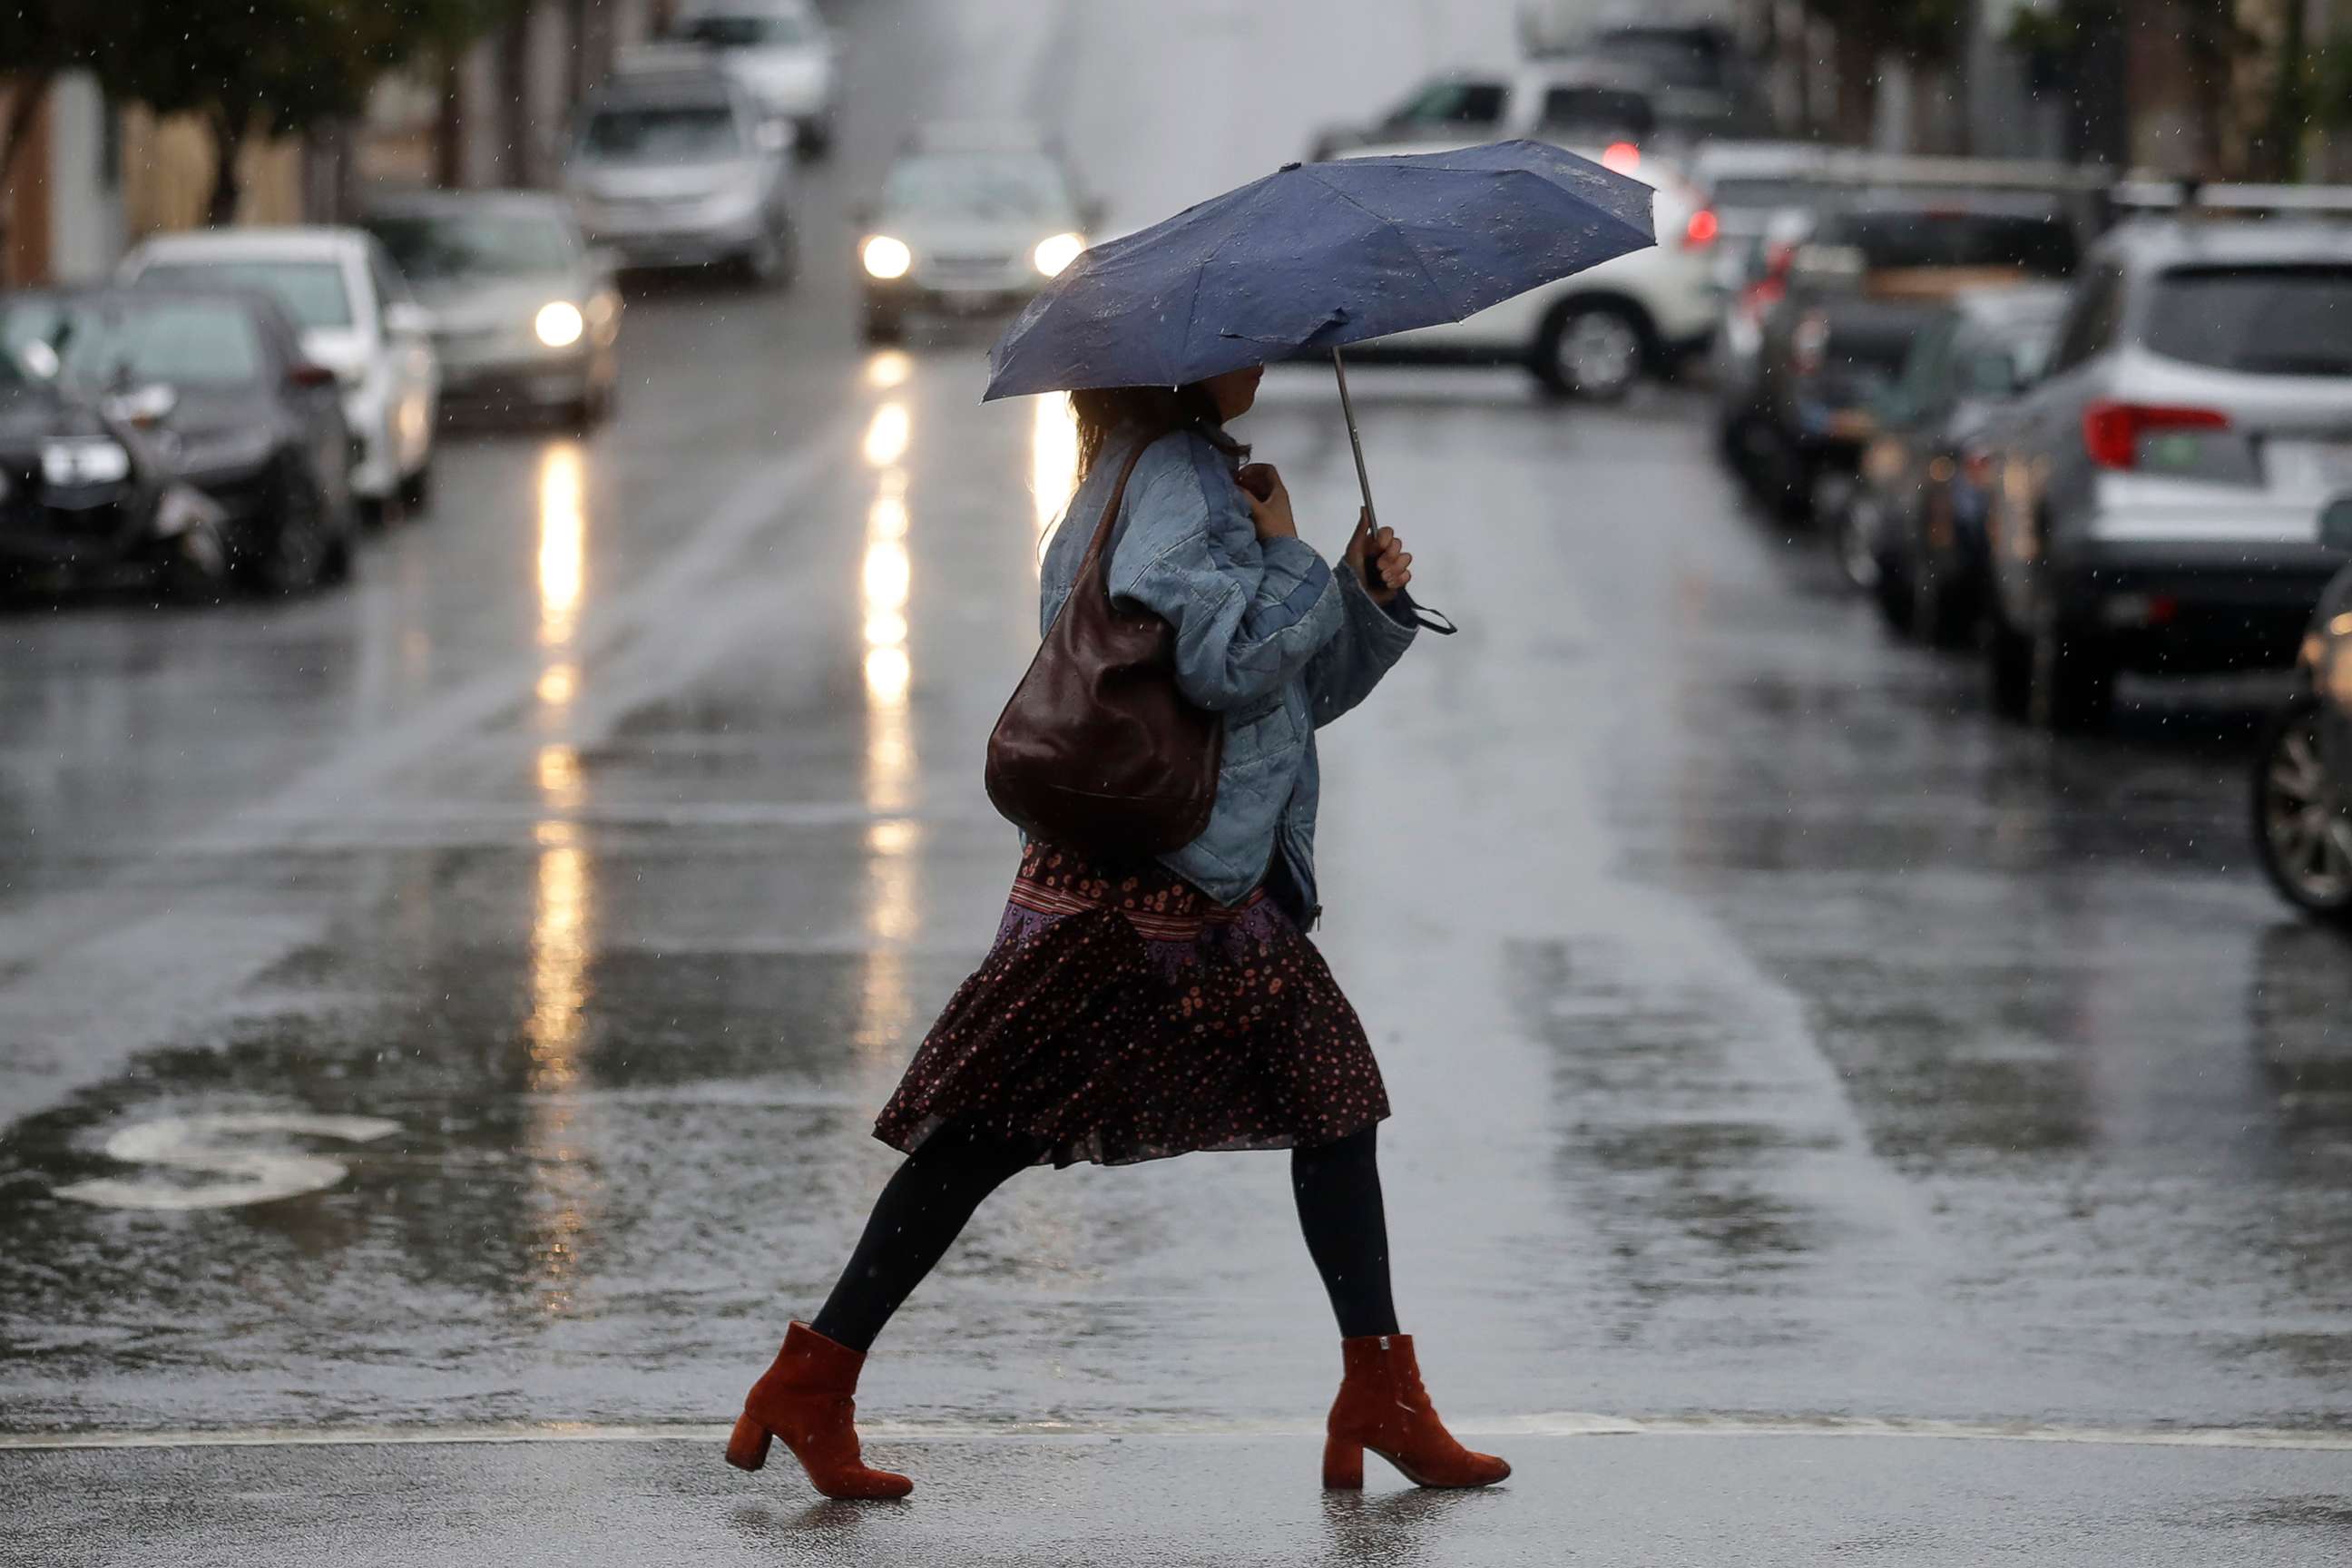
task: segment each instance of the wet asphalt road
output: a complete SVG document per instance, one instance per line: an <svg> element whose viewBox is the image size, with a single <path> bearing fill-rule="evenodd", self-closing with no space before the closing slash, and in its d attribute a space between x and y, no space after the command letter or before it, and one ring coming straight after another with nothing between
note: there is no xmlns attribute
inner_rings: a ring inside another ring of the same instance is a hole
<svg viewBox="0 0 2352 1568"><path fill-rule="evenodd" d="M1191 1455L1244 1535L1348 1561L1511 1562L1580 1490L1615 1498L1596 1555L1733 1561L1748 1498L1797 1561L1863 1544L1889 1561L1982 1561L1970 1531L2054 1563L2066 1521L2130 1515L2196 1562L2241 1533L2276 1561L2327 1561L2351 1532L2352 949L2289 918L2248 861L2241 781L2265 683L2138 689L2111 736L2055 743L1994 724L1969 667L1887 645L1815 545L1767 529L1710 462L1702 393L1654 390L1618 411L1546 405L1512 372L1412 372L1359 379L1382 515L1411 537L1422 589L1465 630L1422 644L1372 705L1326 734L1324 949L1370 1026L1400 1112L1383 1135L1402 1303L1443 1408L1529 1456L1512 1496L1358 1528L1311 1510L1312 1438L1328 1395L1338 1358L1275 1155L1026 1175L992 1204L882 1343L863 1404L971 1498L996 1465L1021 1478L998 1527L1051 1561L1090 1561L1066 1529L1022 1537L1020 1521L1069 1496L1131 1562L1291 1559L1179 1542ZM977 404L988 323L882 354L854 344L845 208L911 111L1039 113L1132 223L1294 155L1306 130L1406 75L1430 43L1415 7L1272 102L1220 62L1306 59L1339 15L1207 5L1147 80L1117 79L1140 44L1111 9L869 2L853 13L855 93L841 159L810 173L808 275L789 295L656 286L631 299L619 422L585 442L529 430L453 434L428 513L373 541L352 588L291 605L186 612L87 602L0 616L0 1443L173 1431L446 1431L720 1421L792 1313L814 1310L894 1158L866 1131L917 1037L992 932L1014 846L977 786L984 734L1034 644L1034 556L1072 459L1055 409ZM920 1548L919 1528L805 1516L789 1473L729 1484L664 1445L541 1448L0 1451L0 1489L46 1563L98 1540L257 1541L319 1561L317 1498L445 1498L493 1536L523 1490L595 1492L603 1560L625 1561L630 1517L750 1556ZM1277 371L1242 432L1285 470L1310 539L1336 549L1352 515L1353 476L1327 377ZM269 1165L299 1196L183 1213L75 1202L58 1188L108 1179L205 1192L253 1173L174 1165L170 1118L376 1118L391 1126L247 1123L225 1146L329 1157L345 1172ZM1596 1453L1570 1413L1732 1418L1744 1431L1843 1419L2014 1424L2085 1441L2044 1448L1791 1436ZM2115 1450L2106 1439L2190 1426L2302 1432L2309 1451ZM1148 1463L1164 1493L1128 1510L1119 1466ZM159 1495L213 1500L165 1521Z"/></svg>

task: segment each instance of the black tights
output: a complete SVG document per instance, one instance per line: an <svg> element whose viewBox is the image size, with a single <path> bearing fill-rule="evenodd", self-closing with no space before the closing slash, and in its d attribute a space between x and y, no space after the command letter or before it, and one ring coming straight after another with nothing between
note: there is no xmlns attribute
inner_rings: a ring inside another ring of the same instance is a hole
<svg viewBox="0 0 2352 1568"><path fill-rule="evenodd" d="M891 1316L941 1258L982 1200L1001 1184L1042 1158L1044 1147L951 1123L936 1130L901 1165L881 1193L850 1261L811 1327L836 1342L861 1352L869 1348ZM1345 1338L1398 1332L1391 1292L1384 1213L1377 1169L1376 1127L1368 1127L1342 1140L1292 1151L1292 1178L1300 1226Z"/></svg>

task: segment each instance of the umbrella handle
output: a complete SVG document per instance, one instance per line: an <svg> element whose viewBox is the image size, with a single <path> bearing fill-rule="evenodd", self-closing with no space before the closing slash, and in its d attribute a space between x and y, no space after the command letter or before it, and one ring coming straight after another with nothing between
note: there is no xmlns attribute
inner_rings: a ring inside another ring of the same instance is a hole
<svg viewBox="0 0 2352 1568"><path fill-rule="evenodd" d="M1377 535L1378 524L1357 421L1352 406L1343 359L1339 347L1331 349L1331 357L1367 518L1366 528L1368 534Z"/></svg>

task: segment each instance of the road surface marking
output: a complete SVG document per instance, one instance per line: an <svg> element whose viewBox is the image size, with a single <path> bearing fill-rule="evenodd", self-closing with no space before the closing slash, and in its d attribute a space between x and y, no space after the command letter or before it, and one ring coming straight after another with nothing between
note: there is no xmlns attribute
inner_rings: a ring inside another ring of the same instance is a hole
<svg viewBox="0 0 2352 1568"><path fill-rule="evenodd" d="M1458 1436L1653 1436L1842 1437L2052 1443L2083 1445L2352 1452L2352 1430L2260 1427L2174 1427L1958 1421L1929 1418L1734 1415L1622 1415L1559 1411L1450 1423ZM539 1425L467 1425L442 1426L260 1427L195 1431L0 1434L0 1451L271 1447L331 1447L687 1442L721 1444L731 1430L727 1424L637 1424L552 1423ZM1306 1437L1321 1436L1321 1426L1280 1423L1003 1424L992 1426L866 1423L860 1427L867 1440L890 1442L970 1441L1003 1438Z"/></svg>

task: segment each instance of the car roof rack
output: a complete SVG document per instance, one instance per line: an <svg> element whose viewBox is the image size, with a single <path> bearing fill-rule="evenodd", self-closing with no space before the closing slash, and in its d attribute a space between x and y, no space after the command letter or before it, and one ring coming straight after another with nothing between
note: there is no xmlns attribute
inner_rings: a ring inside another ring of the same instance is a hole
<svg viewBox="0 0 2352 1568"><path fill-rule="evenodd" d="M2208 216L2221 217L2333 217L2352 219L2352 185L2334 185L2202 182L2192 179L2162 179L2141 176L2119 181L2108 197L2117 211L2135 216Z"/></svg>

